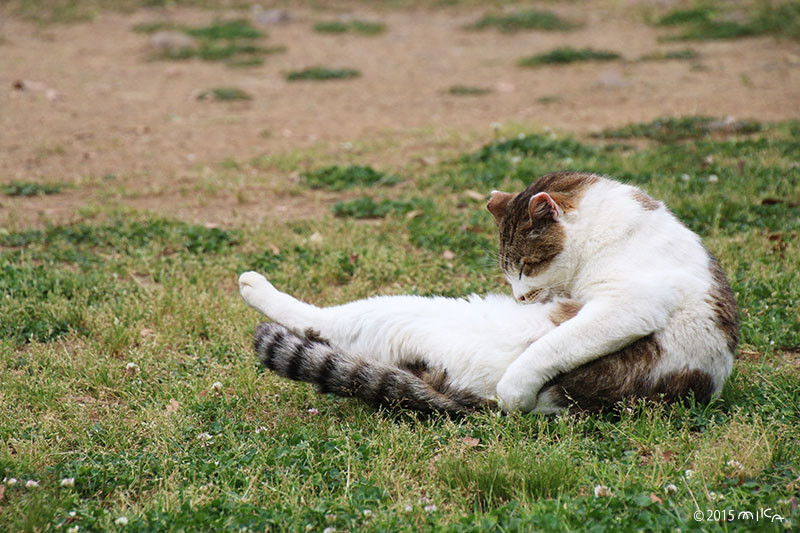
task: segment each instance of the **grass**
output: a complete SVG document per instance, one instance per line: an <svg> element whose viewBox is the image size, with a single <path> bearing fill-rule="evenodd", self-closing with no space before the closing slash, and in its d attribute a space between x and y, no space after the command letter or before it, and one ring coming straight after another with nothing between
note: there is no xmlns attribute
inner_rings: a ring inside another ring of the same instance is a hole
<svg viewBox="0 0 800 533"><path fill-rule="evenodd" d="M486 14L467 29L480 30L493 28L503 33L512 33L531 30L562 31L574 29L576 25L549 11L533 10L525 10L501 14Z"/></svg>
<svg viewBox="0 0 800 533"><path fill-rule="evenodd" d="M484 87L479 87L463 85L452 85L447 91L447 93L452 95L459 96L475 96L484 95L490 93L492 90Z"/></svg>
<svg viewBox="0 0 800 533"><path fill-rule="evenodd" d="M352 33L363 35L378 35L385 32L386 28L385 24L378 22L359 20L351 20L349 21L325 21L314 24L313 29L319 33L329 33L333 34Z"/></svg>
<svg viewBox="0 0 800 533"><path fill-rule="evenodd" d="M288 72L285 78L289 81L324 81L355 78L360 76L360 72L356 69L344 68L331 68L320 66L314 66L301 70Z"/></svg>
<svg viewBox="0 0 800 533"><path fill-rule="evenodd" d="M720 136L738 134L745 135L759 132L763 130L765 126L755 121L728 119L717 119L712 117L696 116L674 118L670 117L659 118L649 123L632 124L616 129L607 129L596 135L597 137L615 139L645 138L662 142L671 142L684 139L697 139L716 135Z"/></svg>
<svg viewBox="0 0 800 533"><path fill-rule="evenodd" d="M577 62L598 61L610 61L620 59L621 56L615 52L600 50L595 50L590 48L578 49L570 47L558 47L546 53L525 57L519 61L519 66L530 67L535 67L547 65L560 64L565 64Z"/></svg>
<svg viewBox="0 0 800 533"><path fill-rule="evenodd" d="M376 170L371 167L354 165L343 167L334 165L320 168L307 172L302 175L303 182L312 188L324 188L329 190L338 191L361 186L392 185L398 182L400 178Z"/></svg>
<svg viewBox="0 0 800 533"><path fill-rule="evenodd" d="M9 196L28 197L33 196L57 194L61 192L65 185L58 183L44 183L21 181L11 181L10 183L0 184L0 193Z"/></svg>
<svg viewBox="0 0 800 533"><path fill-rule="evenodd" d="M677 60L693 60L698 59L702 56L696 50L689 48L666 51L660 51L641 56L640 61L654 61Z"/></svg>
<svg viewBox="0 0 800 533"><path fill-rule="evenodd" d="M115 521L125 517L130 531L336 530L341 531L645 531L794 531L800 522L796 501L800 472L800 359L800 274L798 270L800 219L800 128L796 121L761 127L750 136L703 135L642 146L608 145L537 132L495 139L473 152L434 166L384 193L385 174L346 166L309 173L292 191L319 209L312 219L253 221L222 230L137 212L102 207L79 223L45 228L10 227L0 230L0 382L0 474L4 531L123 530ZM264 272L279 288L323 306L381 293L462 294L507 290L490 256L496 245L495 225L479 200L466 201L464 191L519 190L539 174L560 169L592 169L645 188L701 236L729 276L741 310L740 356L720 398L710 405L665 406L631 402L601 416L470 415L460 420L372 410L357 402L316 394L311 387L282 380L257 367L250 339L259 317L241 302L236 289L237 274L250 268ZM714 520L713 511L757 512L768 507L786 521ZM305 160L285 171L303 171Z"/></svg>
<svg viewBox="0 0 800 533"><path fill-rule="evenodd" d="M243 90L238 88L226 87L221 87L219 88L215 88L204 91L198 95L197 99L200 100L228 101L242 101L251 100L252 96Z"/></svg>
<svg viewBox="0 0 800 533"><path fill-rule="evenodd" d="M281 45L264 47L256 42L266 36L261 31L254 27L245 19L217 20L209 25L194 28L176 25L170 22L153 22L134 26L133 30L142 33L152 33L166 29L179 30L194 38L195 45L162 51L157 58L171 60L185 60L196 58L206 61L222 61L232 67L249 67L263 65L265 55L283 52L287 49Z"/></svg>
<svg viewBox="0 0 800 533"><path fill-rule="evenodd" d="M674 10L657 20L656 25L679 28L679 32L669 37L668 40L708 40L731 39L767 35L789 39L800 40L800 2L761 2L753 9L739 8L712 4L705 4L695 8Z"/></svg>

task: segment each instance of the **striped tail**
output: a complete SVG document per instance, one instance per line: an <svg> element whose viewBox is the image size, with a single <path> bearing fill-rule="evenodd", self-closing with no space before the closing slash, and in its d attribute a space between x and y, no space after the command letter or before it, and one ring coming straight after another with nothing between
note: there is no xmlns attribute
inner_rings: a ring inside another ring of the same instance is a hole
<svg viewBox="0 0 800 533"><path fill-rule="evenodd" d="M431 370L422 362L401 368L360 358L342 353L310 331L302 339L281 325L273 323L262 323L257 328L254 340L255 349L262 363L268 368L282 377L314 384L320 393L331 393L341 396L359 398L374 407L393 407L398 406L425 412L441 411L459 414L471 412L494 406L492 402L471 393L454 389L448 385L446 371L437 369Z"/></svg>

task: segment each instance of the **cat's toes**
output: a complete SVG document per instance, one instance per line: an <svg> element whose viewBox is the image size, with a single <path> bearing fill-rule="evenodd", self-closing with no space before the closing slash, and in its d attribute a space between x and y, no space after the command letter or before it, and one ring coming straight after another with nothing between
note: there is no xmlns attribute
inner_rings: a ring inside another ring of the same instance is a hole
<svg viewBox="0 0 800 533"><path fill-rule="evenodd" d="M239 278L239 283L240 293L244 300L252 307L257 307L261 299L267 296L270 292L275 290L271 283L262 275L252 271L241 274Z"/></svg>
<svg viewBox="0 0 800 533"><path fill-rule="evenodd" d="M497 396L498 404L504 412L517 411L528 412L532 410L536 407L537 396L540 385L537 385L518 378L518 376L505 375L500 381L497 386Z"/></svg>

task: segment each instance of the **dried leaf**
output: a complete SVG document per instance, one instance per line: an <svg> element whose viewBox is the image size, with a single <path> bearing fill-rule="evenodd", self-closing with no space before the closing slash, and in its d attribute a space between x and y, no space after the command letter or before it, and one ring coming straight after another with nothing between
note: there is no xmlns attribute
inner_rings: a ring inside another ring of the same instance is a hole
<svg viewBox="0 0 800 533"><path fill-rule="evenodd" d="M464 192L464 195L471 199L478 201L485 201L486 199L486 195L474 190L468 190Z"/></svg>
<svg viewBox="0 0 800 533"><path fill-rule="evenodd" d="M180 406L179 402L173 398L171 398L166 408L166 412L167 414L171 414L177 412Z"/></svg>
<svg viewBox="0 0 800 533"><path fill-rule="evenodd" d="M651 492L650 494L650 498L653 503L663 504L663 502L661 498L654 493Z"/></svg>
<svg viewBox="0 0 800 533"><path fill-rule="evenodd" d="M423 214L424 213L420 210L413 210L406 213L405 218L410 220L411 219L415 218Z"/></svg>
<svg viewBox="0 0 800 533"><path fill-rule="evenodd" d="M4 497L5 489L5 485L3 484L4 485L0 485L0 499L1 501Z"/></svg>
<svg viewBox="0 0 800 533"><path fill-rule="evenodd" d="M206 390L204 390L197 394L199 398L204 398L208 395L208 391Z"/></svg>
<svg viewBox="0 0 800 533"><path fill-rule="evenodd" d="M144 339L145 338L149 336L152 332L152 330L147 328L144 328L140 330L140 337Z"/></svg>
<svg viewBox="0 0 800 533"><path fill-rule="evenodd" d="M270 250L274 255L278 255L280 254L280 250L274 243L270 242L269 241L268 246Z"/></svg>
<svg viewBox="0 0 800 533"><path fill-rule="evenodd" d="M465 436L463 440L464 443L469 447L476 447L479 445L480 441L479 439L468 436Z"/></svg>

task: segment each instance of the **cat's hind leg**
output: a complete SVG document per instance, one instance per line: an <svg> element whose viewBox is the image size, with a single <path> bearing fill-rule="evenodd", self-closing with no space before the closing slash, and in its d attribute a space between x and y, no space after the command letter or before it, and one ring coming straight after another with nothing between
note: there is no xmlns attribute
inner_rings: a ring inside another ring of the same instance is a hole
<svg viewBox="0 0 800 533"><path fill-rule="evenodd" d="M325 324L322 309L300 301L287 294L278 291L263 275L250 271L242 274L239 278L240 294L248 305L271 319L287 328L297 335L303 336L309 331L317 331Z"/></svg>

